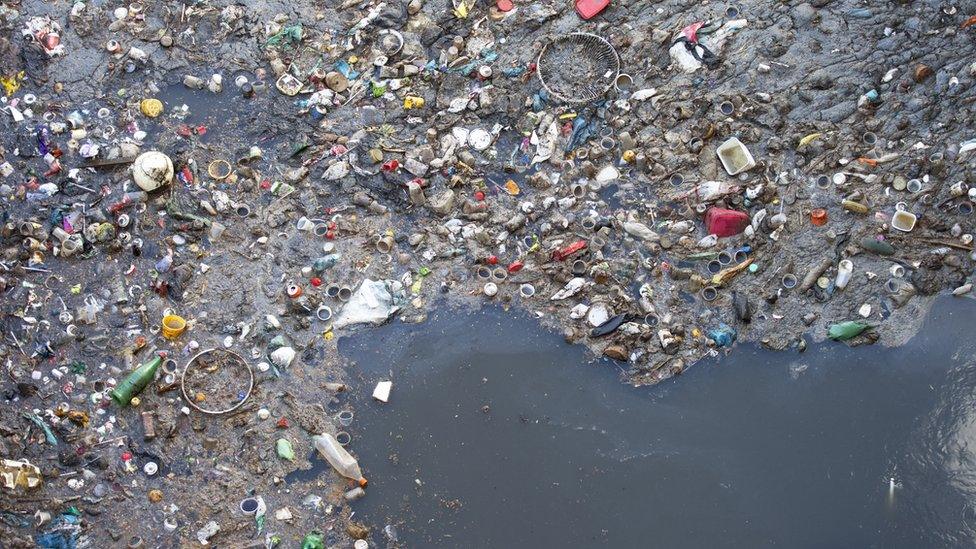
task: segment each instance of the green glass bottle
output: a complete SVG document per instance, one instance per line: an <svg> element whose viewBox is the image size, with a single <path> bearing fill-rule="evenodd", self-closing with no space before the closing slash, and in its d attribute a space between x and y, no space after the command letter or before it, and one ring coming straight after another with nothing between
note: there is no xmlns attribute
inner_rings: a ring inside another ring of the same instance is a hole
<svg viewBox="0 0 976 549"><path fill-rule="evenodd" d="M162 356L157 356L148 362L141 365L133 371L119 384L110 393L111 398L120 406L128 406L132 398L138 395L153 379L158 368L161 364L163 360Z"/></svg>

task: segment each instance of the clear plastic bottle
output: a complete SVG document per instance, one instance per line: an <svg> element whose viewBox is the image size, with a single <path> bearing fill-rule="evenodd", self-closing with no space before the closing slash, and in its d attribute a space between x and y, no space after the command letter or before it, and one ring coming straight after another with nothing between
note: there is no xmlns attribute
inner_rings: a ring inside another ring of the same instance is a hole
<svg viewBox="0 0 976 549"><path fill-rule="evenodd" d="M333 435L327 433L313 437L313 442L315 447L318 451L340 475L357 481L361 486L365 486L367 481L362 474L357 460L343 448Z"/></svg>

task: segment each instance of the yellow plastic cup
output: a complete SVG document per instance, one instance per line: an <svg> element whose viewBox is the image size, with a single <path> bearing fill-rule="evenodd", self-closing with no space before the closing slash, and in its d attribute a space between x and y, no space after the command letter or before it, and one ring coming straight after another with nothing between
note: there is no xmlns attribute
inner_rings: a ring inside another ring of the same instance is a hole
<svg viewBox="0 0 976 549"><path fill-rule="evenodd" d="M185 331L186 325L186 320L177 315L165 315L162 321L161 330L163 337L169 340L173 340L180 336Z"/></svg>

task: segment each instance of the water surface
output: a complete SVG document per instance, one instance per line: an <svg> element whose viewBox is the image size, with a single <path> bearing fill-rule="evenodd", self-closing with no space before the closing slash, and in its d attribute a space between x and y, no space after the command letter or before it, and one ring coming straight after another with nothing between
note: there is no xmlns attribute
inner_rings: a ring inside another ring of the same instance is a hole
<svg viewBox="0 0 976 549"><path fill-rule="evenodd" d="M976 472L972 446L976 441L976 381L970 337L976 313L972 300L944 299L937 304L922 333L900 349L813 344L805 354L771 352L740 345L731 356L698 364L679 378L648 389L624 385L613 362L592 359L584 351L539 328L533 319L494 308L476 313L441 310L422 325L392 324L344 339L339 349L356 360L359 379L352 445L371 481L367 497L353 504L358 518L374 525L374 541L383 542L382 527L392 523L405 547L951 547L972 545L976 523ZM393 379L392 402L383 405L367 398L375 381Z"/></svg>

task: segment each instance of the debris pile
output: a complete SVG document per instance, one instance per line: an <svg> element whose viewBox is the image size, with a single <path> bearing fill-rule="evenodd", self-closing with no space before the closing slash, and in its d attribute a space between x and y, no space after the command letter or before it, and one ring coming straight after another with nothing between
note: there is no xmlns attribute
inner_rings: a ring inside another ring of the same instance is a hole
<svg viewBox="0 0 976 549"><path fill-rule="evenodd" d="M805 349L807 338L897 345L916 330L935 294L972 295L976 141L971 125L976 67L966 55L974 39L973 16L947 3L873 8L851 0L712 5L520 2L346 2L324 6L310 2L78 3L68 6L25 0L0 7L0 223L0 294L4 405L0 411L1 488L11 497L0 531L10 547L159 546L183 543L272 547L286 540L316 547L382 542L380 534L350 519L353 501L368 494L343 391L355 376L336 355L335 335L396 319L420 323L432 308L496 302L533 311L541 322L625 366L629 382L652 385L680 373L701 358L752 340L774 349ZM322 458L339 474L313 480L300 475ZM392 381L371 393L388 403Z"/></svg>

